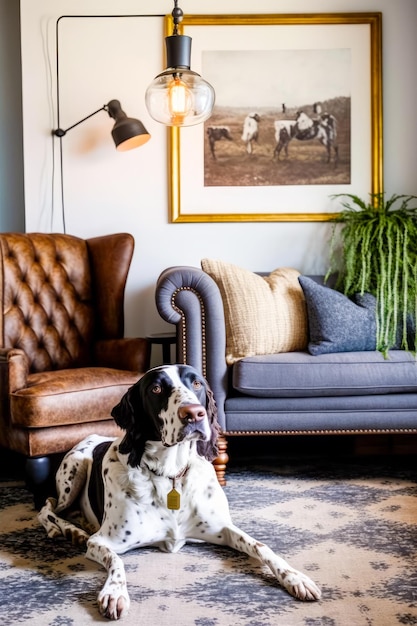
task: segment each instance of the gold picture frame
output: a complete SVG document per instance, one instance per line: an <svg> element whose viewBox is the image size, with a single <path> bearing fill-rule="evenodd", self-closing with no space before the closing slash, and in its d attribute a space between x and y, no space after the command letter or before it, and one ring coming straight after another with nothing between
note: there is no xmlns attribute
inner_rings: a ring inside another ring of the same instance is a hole
<svg viewBox="0 0 417 626"><path fill-rule="evenodd" d="M305 184L204 185L204 176L210 165L207 156L207 126L210 120L206 124L182 129L172 127L168 129L168 161L169 217L171 223L198 222L229 222L328 221L335 215L335 206L330 197L336 193L353 193L361 196L383 191L382 98L382 13L354 13L255 15L185 15L180 26L180 34L191 35L193 42L192 68L216 87L215 81L205 74L202 57L227 49L233 64L233 54L244 51L253 57L259 52L273 75L275 46L284 51L300 51L312 62L323 48L326 58L342 49L350 64L351 91L345 101L349 103L348 112L345 116L349 124L348 155L345 160L345 182L341 184ZM165 32L172 35L172 18L168 14L165 18ZM256 71L246 77L249 90L257 90L251 83ZM238 145L241 154L243 149L235 129L234 151ZM219 77L224 64L219 62L213 75ZM231 142L224 142L221 149L226 149ZM339 157L337 177L342 168ZM269 142L272 131L269 123ZM281 104L277 95L277 109ZM306 196L311 206L306 207ZM233 78L233 72L230 81L243 79ZM264 155L266 166L268 157Z"/></svg>

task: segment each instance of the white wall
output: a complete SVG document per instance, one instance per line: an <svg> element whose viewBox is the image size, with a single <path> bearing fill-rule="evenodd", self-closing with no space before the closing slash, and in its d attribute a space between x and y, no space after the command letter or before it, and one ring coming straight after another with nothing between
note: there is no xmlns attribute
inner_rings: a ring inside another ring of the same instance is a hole
<svg viewBox="0 0 417 626"><path fill-rule="evenodd" d="M60 82L61 125L65 128L113 98L119 98L128 115L140 118L153 136L151 141L140 149L124 154L115 151L110 138L111 119L103 112L63 139L65 206L67 232L84 237L129 230L136 238L136 251L128 283L126 330L129 335L166 330L166 325L159 319L154 303L154 284L160 272L168 266L184 264L199 265L202 257L220 258L251 269L272 269L281 265L295 267L306 273L321 272L327 267L327 247L329 224L325 222L227 223L169 224L168 219L167 153L166 129L154 122L147 113L144 103L144 92L150 81L163 67L163 15L172 11L173 3L168 0L77 0L21 0L22 56L26 219L26 230L62 230L59 190L59 161L58 140L51 138L51 129L56 127L55 24L60 15L146 15L126 21L132 34L116 45L109 31L108 46L96 48L93 25L97 20L80 19L77 23L91 32L91 48L97 52L97 65L83 52L84 38L72 40L71 31L60 30L60 39L65 48L61 69L65 79ZM417 2L412 0L309 0L258 0L256 13L381 11L383 15L384 186L387 193L417 194L417 126L413 121L417 107L417 83L415 79ZM185 13L236 13L235 0L185 0L179 4ZM121 58L135 59L134 72L116 71ZM253 0L239 0L239 13L254 13ZM84 62L92 65L83 75L77 70Z"/></svg>

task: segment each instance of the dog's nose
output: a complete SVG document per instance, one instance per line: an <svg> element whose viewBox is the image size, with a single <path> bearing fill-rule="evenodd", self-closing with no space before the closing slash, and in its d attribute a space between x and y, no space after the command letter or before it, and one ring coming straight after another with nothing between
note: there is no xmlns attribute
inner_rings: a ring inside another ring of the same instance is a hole
<svg viewBox="0 0 417 626"><path fill-rule="evenodd" d="M198 422L202 420L206 417L206 412L205 408L201 405L197 404L189 404L181 406L178 410L178 415L181 421L185 421L189 423Z"/></svg>

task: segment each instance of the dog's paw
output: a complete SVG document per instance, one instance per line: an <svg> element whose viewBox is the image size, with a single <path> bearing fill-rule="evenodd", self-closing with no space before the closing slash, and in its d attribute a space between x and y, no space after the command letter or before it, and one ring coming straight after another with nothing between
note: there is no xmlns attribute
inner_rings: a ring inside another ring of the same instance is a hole
<svg viewBox="0 0 417 626"><path fill-rule="evenodd" d="M49 538L54 538L62 534L61 530L56 522L55 507L56 509L57 501L53 498L48 498L38 514L38 519L39 521L45 529Z"/></svg>
<svg viewBox="0 0 417 626"><path fill-rule="evenodd" d="M110 593L106 592L106 584L98 596L98 605L100 614L105 617L112 620L118 620L128 613L130 605L130 599L123 585L123 592L118 585L112 585L112 592Z"/></svg>
<svg viewBox="0 0 417 626"><path fill-rule="evenodd" d="M56 498L50 497L48 497L45 502L44 506L42 507L41 512L45 509L46 510L50 511L54 511L57 505L57 501Z"/></svg>
<svg viewBox="0 0 417 626"><path fill-rule="evenodd" d="M289 572L283 583L288 592L295 597L304 601L315 601L321 599L321 591L317 585L307 576L301 572L294 570Z"/></svg>
<svg viewBox="0 0 417 626"><path fill-rule="evenodd" d="M65 530L64 534L67 539L71 540L72 544L76 546L84 546L87 542L90 536L87 532L77 527L68 526Z"/></svg>

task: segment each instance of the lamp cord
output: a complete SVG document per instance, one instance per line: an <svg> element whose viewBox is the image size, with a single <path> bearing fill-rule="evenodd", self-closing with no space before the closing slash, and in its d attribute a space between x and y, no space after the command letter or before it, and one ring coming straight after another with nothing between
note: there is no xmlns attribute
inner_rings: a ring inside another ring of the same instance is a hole
<svg viewBox="0 0 417 626"><path fill-rule="evenodd" d="M63 233L66 234L66 224L65 211L64 194L64 190L63 167L63 154L62 137L59 138L60 144L60 170L61 188L60 186L61 197L62 217Z"/></svg>
<svg viewBox="0 0 417 626"><path fill-rule="evenodd" d="M59 20L57 20L55 28L56 32L56 88L57 110L57 128L60 128L60 102L59 95L60 91L59 70ZM64 201L64 186L63 159L63 155L62 136L59 137L60 147L60 184L61 206L62 223L63 233L66 234L65 202ZM53 214L51 217L53 223Z"/></svg>

